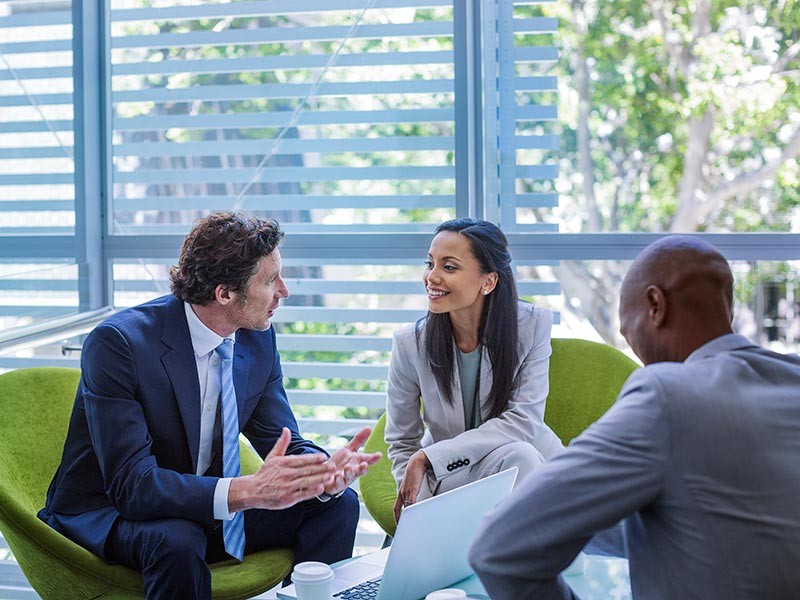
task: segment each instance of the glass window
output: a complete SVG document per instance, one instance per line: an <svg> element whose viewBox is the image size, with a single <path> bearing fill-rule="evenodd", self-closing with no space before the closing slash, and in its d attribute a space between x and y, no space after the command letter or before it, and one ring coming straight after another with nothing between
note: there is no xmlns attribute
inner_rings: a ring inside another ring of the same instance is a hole
<svg viewBox="0 0 800 600"><path fill-rule="evenodd" d="M453 11L450 2L376 2L374 9L351 2L244 3L162 4L116 0L112 1L113 200L113 233L118 234L184 234L194 218L213 210L227 209L274 216L288 232L314 232L424 230L455 213Z"/></svg>
<svg viewBox="0 0 800 600"><path fill-rule="evenodd" d="M672 3L667 15L653 3L586 2L553 4L550 10L560 18L559 125L562 132L557 187L561 203L554 215L563 232L800 232L800 164L797 159L800 148L800 79L796 71L797 10L788 3L709 3L709 14L699 14L691 3Z"/></svg>
<svg viewBox="0 0 800 600"><path fill-rule="evenodd" d="M74 232L74 197L72 42L71 1L51 2L31 0L23 2L0 2L0 126L0 236L23 235L68 235Z"/></svg>

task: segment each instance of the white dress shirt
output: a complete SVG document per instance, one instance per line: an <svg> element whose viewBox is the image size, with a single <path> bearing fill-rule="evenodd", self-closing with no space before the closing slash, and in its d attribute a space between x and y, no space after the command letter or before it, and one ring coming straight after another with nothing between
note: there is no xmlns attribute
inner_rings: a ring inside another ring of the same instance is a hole
<svg viewBox="0 0 800 600"><path fill-rule="evenodd" d="M214 351L224 338L209 329L195 314L189 303L183 302L192 344L194 350L200 390L201 416L200 439L196 475L203 475L210 465L215 421L220 394L220 358ZM216 520L231 520L234 514L229 511L228 496L231 478L220 478L215 488L213 512ZM235 344L235 337L232 333L228 338Z"/></svg>

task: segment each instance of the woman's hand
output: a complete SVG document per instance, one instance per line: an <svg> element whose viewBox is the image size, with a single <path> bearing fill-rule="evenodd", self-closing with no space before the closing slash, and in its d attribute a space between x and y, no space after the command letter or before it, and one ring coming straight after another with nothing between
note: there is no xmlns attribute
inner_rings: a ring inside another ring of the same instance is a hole
<svg viewBox="0 0 800 600"><path fill-rule="evenodd" d="M396 522L399 521L400 515L403 508L415 503L420 489L429 468L431 468L431 463L423 450L418 450L411 458L408 463L398 492L398 496L394 506L394 511Z"/></svg>

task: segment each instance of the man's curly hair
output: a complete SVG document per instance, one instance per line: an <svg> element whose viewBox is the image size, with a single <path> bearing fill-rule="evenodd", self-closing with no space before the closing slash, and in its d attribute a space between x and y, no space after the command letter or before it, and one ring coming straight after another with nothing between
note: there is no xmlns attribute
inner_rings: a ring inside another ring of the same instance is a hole
<svg viewBox="0 0 800 600"><path fill-rule="evenodd" d="M217 212L197 221L190 232L184 240L178 265L170 268L171 291L178 299L197 305L206 305L215 299L215 288L221 284L236 292L244 291L251 276L256 272L260 259L270 254L280 243L284 234L275 220L247 217L241 213Z"/></svg>

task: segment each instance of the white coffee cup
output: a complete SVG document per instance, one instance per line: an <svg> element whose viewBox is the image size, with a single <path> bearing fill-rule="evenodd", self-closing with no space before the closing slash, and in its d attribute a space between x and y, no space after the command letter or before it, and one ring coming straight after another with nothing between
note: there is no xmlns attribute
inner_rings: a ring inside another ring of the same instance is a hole
<svg viewBox="0 0 800 600"><path fill-rule="evenodd" d="M295 586L297 594L298 600L331 600L331 583L334 578L334 574L330 566L324 563L312 561L307 561L295 565L291 578Z"/></svg>
<svg viewBox="0 0 800 600"><path fill-rule="evenodd" d="M455 588L447 588L431 592L426 596L425 600L455 600L468 598L466 592L463 590Z"/></svg>

